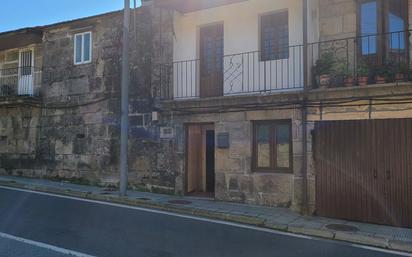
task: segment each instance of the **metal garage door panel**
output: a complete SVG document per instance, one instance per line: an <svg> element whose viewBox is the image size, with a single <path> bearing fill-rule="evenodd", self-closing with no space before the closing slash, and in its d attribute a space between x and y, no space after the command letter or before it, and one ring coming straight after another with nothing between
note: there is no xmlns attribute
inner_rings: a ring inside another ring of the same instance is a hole
<svg viewBox="0 0 412 257"><path fill-rule="evenodd" d="M412 154L412 120L408 119L398 120L334 121L317 122L315 126L315 143L316 183L317 215L376 223L412 227L411 205L412 185L411 170Z"/></svg>

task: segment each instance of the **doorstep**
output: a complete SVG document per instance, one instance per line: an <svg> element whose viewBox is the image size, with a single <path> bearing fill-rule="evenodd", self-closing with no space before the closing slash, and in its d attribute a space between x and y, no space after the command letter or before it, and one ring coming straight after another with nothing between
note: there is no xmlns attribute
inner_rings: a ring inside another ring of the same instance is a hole
<svg viewBox="0 0 412 257"><path fill-rule="evenodd" d="M120 197L117 191L105 188L44 180L18 177L0 176L0 186L24 189L95 200L136 206L208 218L257 226L280 231L360 244L405 252L412 252L412 229L346 221L312 216L303 216L288 209L259 206L217 201L212 199L206 199L191 197L184 197L133 191L129 191L127 197Z"/></svg>

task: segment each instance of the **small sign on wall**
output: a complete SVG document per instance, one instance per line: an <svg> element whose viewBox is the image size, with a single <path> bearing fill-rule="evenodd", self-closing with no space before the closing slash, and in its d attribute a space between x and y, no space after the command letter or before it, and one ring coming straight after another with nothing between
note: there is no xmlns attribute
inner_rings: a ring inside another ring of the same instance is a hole
<svg viewBox="0 0 412 257"><path fill-rule="evenodd" d="M229 133L218 133L217 138L217 148L222 149L228 149L230 147L229 140Z"/></svg>
<svg viewBox="0 0 412 257"><path fill-rule="evenodd" d="M174 137L174 129L171 127L161 127L160 130L160 138L163 139L173 139Z"/></svg>

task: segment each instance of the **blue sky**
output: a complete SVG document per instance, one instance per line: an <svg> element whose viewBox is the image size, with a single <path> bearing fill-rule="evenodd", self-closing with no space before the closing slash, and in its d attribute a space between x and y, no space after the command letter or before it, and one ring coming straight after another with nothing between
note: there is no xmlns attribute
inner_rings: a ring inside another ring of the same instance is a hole
<svg viewBox="0 0 412 257"><path fill-rule="evenodd" d="M28 0L24 1L10 0L1 0L0 31L1 32L27 27L45 25L62 21L85 17L121 9L123 8L124 0ZM133 0L131 0L131 4L133 7Z"/></svg>

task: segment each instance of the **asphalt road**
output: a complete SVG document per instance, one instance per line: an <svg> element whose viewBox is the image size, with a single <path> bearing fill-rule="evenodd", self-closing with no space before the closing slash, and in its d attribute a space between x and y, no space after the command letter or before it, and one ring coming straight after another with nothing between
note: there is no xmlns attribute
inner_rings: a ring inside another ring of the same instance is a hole
<svg viewBox="0 0 412 257"><path fill-rule="evenodd" d="M51 245L95 256L125 257L129 256L154 257L292 257L347 257L385 257L400 256L367 249L359 248L346 244L332 241L301 238L251 229L169 215L76 200L0 188L0 232L10 235ZM64 256L60 253L53 253L48 250L41 255L41 249L34 246L18 242L12 242L0 238L0 256ZM25 252L12 254L20 249Z"/></svg>
<svg viewBox="0 0 412 257"><path fill-rule="evenodd" d="M70 257L70 255L61 253L48 249L43 248L38 246L35 246L20 242L10 239L0 238L0 256L3 257Z"/></svg>

